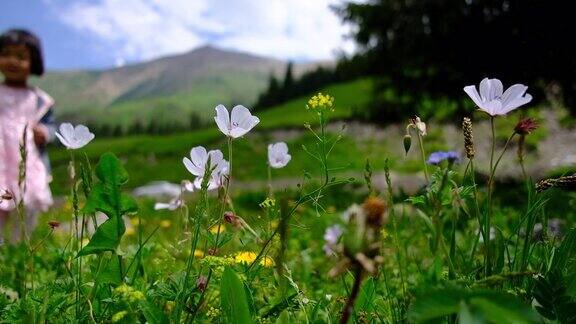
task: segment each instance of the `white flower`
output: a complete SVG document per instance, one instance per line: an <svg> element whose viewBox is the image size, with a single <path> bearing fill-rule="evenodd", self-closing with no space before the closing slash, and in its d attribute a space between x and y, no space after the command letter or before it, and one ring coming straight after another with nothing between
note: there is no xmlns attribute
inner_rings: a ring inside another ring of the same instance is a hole
<svg viewBox="0 0 576 324"><path fill-rule="evenodd" d="M69 149L78 149L84 146L90 142L95 136L86 126L82 125L78 125L75 127L69 123L62 123L59 128L59 134L57 131L55 134L62 144Z"/></svg>
<svg viewBox="0 0 576 324"><path fill-rule="evenodd" d="M481 110L489 114L490 116L505 115L509 112L519 107L528 103L532 100L532 96L525 93L528 88L527 86L520 84L515 84L510 87L503 93L503 86L500 80L484 78L479 85L480 93L479 93L474 85L464 87L464 90L479 108Z"/></svg>
<svg viewBox="0 0 576 324"><path fill-rule="evenodd" d="M154 205L154 209L157 210L167 209L172 211L177 209L182 206L183 201L182 200L178 198L174 198L168 203L157 203Z"/></svg>
<svg viewBox="0 0 576 324"><path fill-rule="evenodd" d="M288 148L286 143L282 142L277 143L268 145L268 159L269 165L273 168L281 168L287 165L290 160L291 160L291 156L288 152Z"/></svg>
<svg viewBox="0 0 576 324"><path fill-rule="evenodd" d="M228 111L223 105L219 105L215 108L216 112L216 116L214 118L219 129L227 136L234 138L240 137L244 135L260 122L259 117L253 116L247 108L241 105L234 106L230 115Z"/></svg>
<svg viewBox="0 0 576 324"><path fill-rule="evenodd" d="M205 148L201 146L196 146L190 152L191 159L183 158L183 163L188 171L197 177L194 182L195 187L200 190L201 184L206 171L208 160L210 157L210 162L211 176L209 182L208 190L216 189L222 185L222 176L229 174L229 164L223 157L221 150L212 150L207 152Z"/></svg>
<svg viewBox="0 0 576 324"><path fill-rule="evenodd" d="M415 126L422 136L426 136L427 135L427 131L426 124L423 122L421 120L418 116L416 116L413 122Z"/></svg>

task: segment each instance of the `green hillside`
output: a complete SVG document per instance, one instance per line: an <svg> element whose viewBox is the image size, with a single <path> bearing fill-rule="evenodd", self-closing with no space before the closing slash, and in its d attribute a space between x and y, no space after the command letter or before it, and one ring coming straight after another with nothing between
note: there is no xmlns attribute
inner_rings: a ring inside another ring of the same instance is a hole
<svg viewBox="0 0 576 324"><path fill-rule="evenodd" d="M131 175L130 187L138 186L154 180L166 180L176 182L189 177L181 162L182 158L188 155L189 150L196 145L224 148L225 138L214 125L209 127L185 133L160 136L142 135L113 138L96 139L82 150L95 163L99 156L106 151L111 151L123 159L130 170L139 170ZM262 121L256 128L259 135L250 134L250 142L243 139L235 141L235 159L254 159L262 162L261 166L255 164L253 169L247 168L236 173L237 179L265 178L266 148L268 144L268 133L276 129L289 128L303 129L302 125L306 122L314 123L314 115L305 109L308 95L256 114ZM359 109L367 103L372 83L368 78L334 85L321 90L334 96L336 109L331 115L333 119L345 119L350 117L354 109ZM50 153L54 175L53 190L59 194L67 185L67 166L71 153L60 147L50 147ZM295 150L293 160L289 167L282 170L281 174L300 171L306 168L307 159L301 150ZM333 153L342 155L340 160L347 160L353 145L345 145L347 139L343 138L344 145L340 145L341 150ZM287 142L292 147L298 147L312 140L304 135ZM358 160L354 162L359 169L363 166L363 160L357 153ZM214 112L212 108L206 110Z"/></svg>

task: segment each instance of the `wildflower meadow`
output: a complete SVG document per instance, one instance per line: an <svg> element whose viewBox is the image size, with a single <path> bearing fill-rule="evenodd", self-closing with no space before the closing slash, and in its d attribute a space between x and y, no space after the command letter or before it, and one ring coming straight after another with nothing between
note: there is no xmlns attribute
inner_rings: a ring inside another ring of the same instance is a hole
<svg viewBox="0 0 576 324"><path fill-rule="evenodd" d="M266 154L248 155L243 152L264 119L243 106L216 106L212 128L219 131L219 147L209 143L189 147L189 155L172 157L187 174L171 197L150 199L131 194L125 187L131 177L147 170L127 169L114 153L102 153L95 162L86 153L96 136L84 125L61 124L56 135L68 154L65 198L61 206L43 215L37 230L19 243L0 246L0 290L0 314L4 322L161 323L381 323L425 322L460 323L572 323L576 321L576 232L569 220L559 221L553 202L558 198L575 202L576 177L570 174L536 181L525 172L526 141L540 124L527 116L514 125L499 128L508 137L496 136L495 123L529 106L532 98L523 84L514 84L505 90L500 80L484 78L479 85L462 87L470 100L468 116L452 122L461 125L450 151L433 151L428 139L435 126L416 116L406 122L406 135L388 139L415 158L413 171L423 181L412 195L397 190L394 174L401 161L393 163L386 157L362 157L363 173L352 177L346 160L332 158L344 139L346 124L335 130L331 121L341 107L337 98L319 92L300 108L307 121L299 126L311 139L297 146L273 139L263 145ZM502 157L514 146L518 150L514 168L520 170L512 197L505 195L509 188L497 178ZM295 183L276 182L279 172L304 158L307 166ZM267 185L252 191L235 176L247 168L256 170ZM3 189L0 203L12 207L21 221L26 212L22 199ZM479 133L474 129L478 122L489 123L489 132ZM490 146L480 150L474 143L483 136ZM383 173L384 185L374 183L377 173Z"/></svg>

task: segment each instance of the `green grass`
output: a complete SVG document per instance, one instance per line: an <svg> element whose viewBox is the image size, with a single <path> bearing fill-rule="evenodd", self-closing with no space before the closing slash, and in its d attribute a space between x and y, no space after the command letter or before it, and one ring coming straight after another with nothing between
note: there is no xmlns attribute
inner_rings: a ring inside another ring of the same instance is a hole
<svg viewBox="0 0 576 324"><path fill-rule="evenodd" d="M190 176L182 165L182 158L188 155L191 148L198 145L202 145L208 148L219 148L226 152L224 136L214 126L185 133L160 136L148 135L125 136L121 138L112 138L96 139L82 150L94 164L101 154L108 151L113 152L121 158L128 169L135 171L128 186L135 187L154 180L165 180L177 182ZM284 128L302 128L305 122L316 125L315 114L305 109L308 95L257 114L262 122L256 127L257 131L264 134L275 129ZM351 117L353 110L363 106L367 102L372 80L362 79L360 80L334 85L321 90L335 97L335 111L330 115L332 119L346 119ZM266 175L265 167L267 142L247 140L241 139L235 141L234 155L236 159L252 159L262 162L260 170L255 163L253 168L240 169L235 175L239 180L264 179ZM56 194L66 193L67 183L67 165L71 155L66 149L51 147L49 152L53 167L54 180L52 186ZM351 155L353 146L350 139L345 138L342 147L347 147L342 152L334 151L335 160L347 164L350 155L355 158L349 162L361 168L363 162L358 151ZM310 144L311 138L301 138L287 142L293 149L294 161L307 161L306 154L299 149L302 144ZM293 162L289 167L280 172L280 175L295 174L292 172L314 169L305 162Z"/></svg>

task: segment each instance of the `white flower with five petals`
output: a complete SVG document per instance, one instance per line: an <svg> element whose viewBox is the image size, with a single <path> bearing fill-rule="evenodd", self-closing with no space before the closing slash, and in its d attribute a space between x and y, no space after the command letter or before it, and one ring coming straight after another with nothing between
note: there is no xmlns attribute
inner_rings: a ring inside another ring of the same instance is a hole
<svg viewBox="0 0 576 324"><path fill-rule="evenodd" d="M208 159L210 160L209 165L210 165L211 173L210 179L208 182L208 190L212 190L221 186L223 181L223 177L229 173L229 163L223 157L221 150L212 150L207 152L205 148L201 146L196 146L190 152L190 159L186 158L183 158L183 162L187 170L197 177L194 182L194 186L198 189L200 188L208 166Z"/></svg>
<svg viewBox="0 0 576 324"><path fill-rule="evenodd" d="M287 165L290 160L291 160L291 156L288 152L288 148L286 143L282 142L277 143L268 145L268 159L269 165L273 168L282 168Z"/></svg>
<svg viewBox="0 0 576 324"><path fill-rule="evenodd" d="M464 90L477 106L481 110L489 114L490 116L505 115L509 112L519 107L528 103L532 100L532 96L525 93L528 88L527 86L520 84L515 84L510 87L503 93L503 86L500 80L484 78L479 85L480 94L474 85L464 87Z"/></svg>
<svg viewBox="0 0 576 324"><path fill-rule="evenodd" d="M215 108L216 112L216 116L214 118L219 129L227 136L235 139L244 135L260 122L259 117L253 116L247 108L241 105L234 106L230 115L228 111L223 105L219 105Z"/></svg>
<svg viewBox="0 0 576 324"><path fill-rule="evenodd" d="M61 143L69 149L77 149L81 148L93 140L95 136L86 126L82 125L78 125L75 127L69 123L62 123L59 128L59 132L54 133Z"/></svg>

